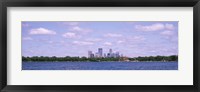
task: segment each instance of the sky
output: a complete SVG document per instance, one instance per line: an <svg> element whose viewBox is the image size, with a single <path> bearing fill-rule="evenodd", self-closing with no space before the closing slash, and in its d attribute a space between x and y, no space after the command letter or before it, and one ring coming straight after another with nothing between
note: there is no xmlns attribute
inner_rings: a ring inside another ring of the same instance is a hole
<svg viewBox="0 0 200 92"><path fill-rule="evenodd" d="M178 55L178 21L152 21L154 22L146 21L135 21L131 22L123 21L91 21L80 22L74 21L69 22L65 21L31 21L33 22L28 21L24 21L21 23L22 29L22 56L55 56L59 57L70 56L88 56L88 51L93 51L93 53L97 52L99 48L103 48L103 53L108 53L109 49L113 49L113 52L118 52L124 56L130 57L147 56L154 56L161 55L165 56L174 55Z"/></svg>

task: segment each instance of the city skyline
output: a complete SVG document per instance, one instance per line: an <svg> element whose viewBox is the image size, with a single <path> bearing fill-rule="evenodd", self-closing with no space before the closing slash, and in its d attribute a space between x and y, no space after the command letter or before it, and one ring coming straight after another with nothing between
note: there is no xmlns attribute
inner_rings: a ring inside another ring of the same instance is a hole
<svg viewBox="0 0 200 92"><path fill-rule="evenodd" d="M108 52L104 52L103 48L98 48L98 50L96 53L94 50L94 52L90 50L88 52L88 58L103 58L101 57L108 58L112 58L110 57L114 58L123 57L123 54L120 55L120 52L116 51L114 51L110 48Z"/></svg>
<svg viewBox="0 0 200 92"><path fill-rule="evenodd" d="M138 22L140 21L134 22L100 22L96 21L84 22L70 22L60 21L62 22L55 21L49 22L35 21L31 22L27 21L22 21L22 56L56 56L60 57L69 56L78 56L82 57L83 56L88 57L88 51L95 51L99 48L103 48L105 50L113 49L115 51L123 53L123 55L128 57L149 56L155 56L159 55L164 56L174 55L178 55L178 22L176 21L164 22L166 21L151 21L153 22L146 21ZM100 55L104 57L104 52Z"/></svg>

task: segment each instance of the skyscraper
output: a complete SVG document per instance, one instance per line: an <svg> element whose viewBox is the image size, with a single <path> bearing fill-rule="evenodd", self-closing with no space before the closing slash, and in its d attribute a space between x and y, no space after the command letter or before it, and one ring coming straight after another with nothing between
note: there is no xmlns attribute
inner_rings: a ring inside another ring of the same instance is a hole
<svg viewBox="0 0 200 92"><path fill-rule="evenodd" d="M88 51L88 58L93 58L94 56L95 55L91 52L93 51Z"/></svg>
<svg viewBox="0 0 200 92"><path fill-rule="evenodd" d="M116 57L120 57L119 52L116 52Z"/></svg>
<svg viewBox="0 0 200 92"><path fill-rule="evenodd" d="M112 49L109 49L109 53L112 54Z"/></svg>
<svg viewBox="0 0 200 92"><path fill-rule="evenodd" d="M99 58L99 53L97 51L95 54L95 58Z"/></svg>
<svg viewBox="0 0 200 92"><path fill-rule="evenodd" d="M107 56L105 52L104 54L104 58L108 57Z"/></svg>
<svg viewBox="0 0 200 92"><path fill-rule="evenodd" d="M102 48L98 48L98 51L99 57L103 57L103 49Z"/></svg>
<svg viewBox="0 0 200 92"><path fill-rule="evenodd" d="M108 53L103 53L103 48L98 48L98 51L96 52L88 51L88 58L104 58L102 57L107 58L116 58L123 57L122 53L120 56L120 54L117 50L117 52L112 50L113 49L109 49Z"/></svg>
<svg viewBox="0 0 200 92"><path fill-rule="evenodd" d="M109 49L109 57L113 57L112 49Z"/></svg>

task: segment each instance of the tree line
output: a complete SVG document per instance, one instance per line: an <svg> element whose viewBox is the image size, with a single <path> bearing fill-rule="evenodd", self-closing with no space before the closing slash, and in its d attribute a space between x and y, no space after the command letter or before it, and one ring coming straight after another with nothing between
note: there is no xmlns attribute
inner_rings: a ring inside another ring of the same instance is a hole
<svg viewBox="0 0 200 92"><path fill-rule="evenodd" d="M36 61L34 62L38 61L36 62L52 61L54 62L57 61L87 61L92 62L107 61L178 61L178 56L176 55L173 55L169 56L150 56L140 57L142 56L130 58L128 57L111 58L95 58L79 57L72 57L68 56L64 57L58 57L54 56L50 57L46 56L36 56L28 57L22 56L22 61L27 62L34 61L32 62Z"/></svg>
<svg viewBox="0 0 200 92"><path fill-rule="evenodd" d="M144 57L139 57L141 56L134 58L129 58L130 61L178 61L178 56L176 55L172 55L170 56L150 56L146 57L148 56Z"/></svg>

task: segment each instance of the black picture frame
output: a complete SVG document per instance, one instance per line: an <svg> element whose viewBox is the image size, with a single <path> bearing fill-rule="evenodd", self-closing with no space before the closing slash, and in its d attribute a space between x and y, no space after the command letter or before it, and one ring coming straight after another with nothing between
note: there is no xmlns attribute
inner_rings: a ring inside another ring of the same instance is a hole
<svg viewBox="0 0 200 92"><path fill-rule="evenodd" d="M67 92L81 92L85 91L90 92L88 91L94 92L92 91L101 92L108 92L112 91L121 92L200 92L200 85L199 87L200 79L200 72L199 74L200 69L198 64L200 64L199 57L199 39L200 31L199 33L200 25L200 0L97 0L99 1L91 0L1 0L0 3L0 16L1 14L0 21L0 75L0 88L1 92L36 92L34 91L41 92ZM194 49L193 55L194 53L193 59L194 57L193 64L193 69L194 73L193 82L194 85L117 85L119 86L113 85L86 85L88 86L78 85L77 86L69 85L64 86L58 85L54 85L50 86L46 85L7 85L7 7L69 7L67 6L74 7L89 7L87 6L94 7L147 7L193 7L193 24L194 22L193 29L194 29L193 34L193 39L194 46L193 51Z"/></svg>

